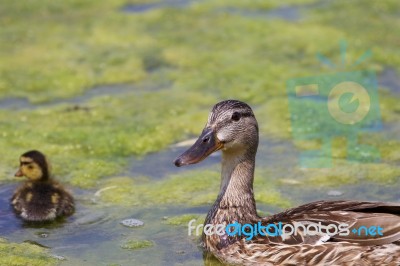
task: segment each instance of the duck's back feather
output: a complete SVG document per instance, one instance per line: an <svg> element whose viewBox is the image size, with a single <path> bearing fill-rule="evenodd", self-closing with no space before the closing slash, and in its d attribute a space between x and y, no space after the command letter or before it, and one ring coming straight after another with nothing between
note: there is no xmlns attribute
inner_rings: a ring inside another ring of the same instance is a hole
<svg viewBox="0 0 400 266"><path fill-rule="evenodd" d="M16 191L11 200L15 210L24 220L31 221L45 221L52 220L60 216L67 216L73 213L74 209L74 202L72 196L67 192L57 183L53 181L43 182L34 183L30 182L25 184Z"/></svg>
<svg viewBox="0 0 400 266"><path fill-rule="evenodd" d="M347 224L350 231L348 235L338 235L340 234L325 236L324 242L330 241L331 242L343 241L365 245L380 245L392 243L400 240L400 204L396 203L370 202L348 201L319 201L310 203L294 208L285 211L272 216L263 218L263 224L267 224L280 222L290 224L300 223L306 225L310 223L320 224L324 226L332 224L338 226L341 224ZM321 241L321 237L309 236L300 234L300 236L294 236L284 239L280 237L270 238L270 241L277 243L282 242L286 244L298 244L302 243L315 244ZM382 227L382 236L375 231L375 235L366 234L365 228L370 228L371 226ZM362 226L366 227L360 230L360 234L351 232L352 229L358 229Z"/></svg>
<svg viewBox="0 0 400 266"><path fill-rule="evenodd" d="M357 228L361 226L379 226L383 228L383 236L375 236L357 235L351 232L348 236L330 235L306 235L302 233L285 237L279 236L274 237L258 235L248 241L242 238L220 250L210 248L220 260L230 264L251 265L350 265L358 265L362 266L369 265L400 265L400 204L396 203L341 201L318 201L287 210L278 214L252 221L256 223L261 220L264 226L273 223L292 224L299 223L304 225L317 224L321 223L322 225L346 223L351 228Z"/></svg>

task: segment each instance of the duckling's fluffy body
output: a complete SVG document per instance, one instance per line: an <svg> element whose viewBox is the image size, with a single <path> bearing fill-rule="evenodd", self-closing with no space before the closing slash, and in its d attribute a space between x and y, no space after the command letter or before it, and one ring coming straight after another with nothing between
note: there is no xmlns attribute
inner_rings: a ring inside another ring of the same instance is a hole
<svg viewBox="0 0 400 266"><path fill-rule="evenodd" d="M50 178L50 168L45 156L41 153L37 151L29 151L21 156L20 161L20 167L15 176L24 176L29 179L17 189L12 197L11 202L17 214L24 220L37 222L50 221L59 217L71 215L74 211L74 200L70 193L65 190L59 183Z"/></svg>
<svg viewBox="0 0 400 266"><path fill-rule="evenodd" d="M255 225L259 223L264 226L277 223L288 224L315 225L320 224L324 226L346 224L351 228L378 226L382 227L383 235L372 235L360 236L355 234L343 235L336 233L332 234L310 235L301 231L297 234L272 236L264 231L264 235L256 235L248 241L245 235L239 235L231 236L226 233L220 234L203 235L203 242L205 249L212 253L222 262L237 265L357 265L400 265L400 203L344 201L320 201L307 204L267 217L261 217L257 214L253 191L253 184L255 164L255 157L258 145L258 124L250 107L241 101L229 100L216 104L201 135L194 145L175 160L175 165L180 166L196 163L202 160L215 151L222 150L222 166L220 191L216 201L207 215L204 226L210 225L215 228L218 224L226 225L235 223Z"/></svg>
<svg viewBox="0 0 400 266"><path fill-rule="evenodd" d="M17 189L12 198L12 204L15 210L24 220L31 221L49 221L61 216L68 216L72 214L74 210L74 202L72 196L66 191L63 188L60 184L52 180L48 180L47 182L27 182Z"/></svg>

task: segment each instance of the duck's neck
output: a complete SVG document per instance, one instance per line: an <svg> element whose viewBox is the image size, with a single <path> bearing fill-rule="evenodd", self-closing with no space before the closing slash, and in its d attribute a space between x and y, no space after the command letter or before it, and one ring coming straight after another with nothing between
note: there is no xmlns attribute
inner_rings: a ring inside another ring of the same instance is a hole
<svg viewBox="0 0 400 266"><path fill-rule="evenodd" d="M256 206L253 191L253 186L256 150L251 150L243 153L237 152L222 152L222 166L220 192L214 205L208 216L209 222L210 223L216 222L212 220L220 220L220 218L216 218L215 216L224 211L228 212L232 219L246 219L252 217L257 217ZM231 217L238 213L242 214L241 217ZM244 217L243 215L247 216L249 217Z"/></svg>
<svg viewBox="0 0 400 266"><path fill-rule="evenodd" d="M47 172L46 174L41 176L37 178L31 179L33 178L28 178L28 181L31 182L36 183L38 184L51 182L51 178L47 175Z"/></svg>

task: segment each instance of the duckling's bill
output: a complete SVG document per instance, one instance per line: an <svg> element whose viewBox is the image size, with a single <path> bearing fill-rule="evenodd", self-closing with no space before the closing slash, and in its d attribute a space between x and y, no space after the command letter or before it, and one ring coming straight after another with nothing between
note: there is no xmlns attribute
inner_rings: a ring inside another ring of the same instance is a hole
<svg viewBox="0 0 400 266"><path fill-rule="evenodd" d="M29 158L22 156L20 159L20 166L18 170L15 174L14 176L17 177L23 177L24 175L22 168L23 165L28 165L33 163L33 160L30 158Z"/></svg>
<svg viewBox="0 0 400 266"><path fill-rule="evenodd" d="M223 148L223 143L217 138L216 134L212 128L205 128L202 133L194 144L185 152L175 159L174 164L178 167L197 163L201 161L207 157L214 152Z"/></svg>
<svg viewBox="0 0 400 266"><path fill-rule="evenodd" d="M18 171L13 175L16 177L23 177L23 174L21 169L19 167Z"/></svg>

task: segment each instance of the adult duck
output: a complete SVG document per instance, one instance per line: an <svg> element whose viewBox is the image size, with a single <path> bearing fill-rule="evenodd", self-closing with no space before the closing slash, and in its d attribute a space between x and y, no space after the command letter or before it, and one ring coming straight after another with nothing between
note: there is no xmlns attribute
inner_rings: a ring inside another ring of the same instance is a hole
<svg viewBox="0 0 400 266"><path fill-rule="evenodd" d="M255 160L258 144L258 124L251 108L245 103L234 100L227 100L218 103L213 107L204 130L194 145L177 158L174 162L178 167L199 162L217 150L222 150L222 168L220 190L216 201L207 215L204 226L215 226L222 224L230 228L219 234L203 235L203 246L222 262L230 264L247 265L383 265L400 265L400 203L346 201L319 201L299 206L268 217L260 217L257 213L253 190ZM248 238L246 232L233 234L232 224L265 226L258 234ZM268 225L278 225L279 223L299 226L300 230L297 234L290 234L290 230L273 231ZM310 225L322 227L321 233L307 233L304 228ZM352 233L352 229L364 228L368 230L375 226L375 232L359 234ZM346 225L348 232L335 232L334 228Z"/></svg>

